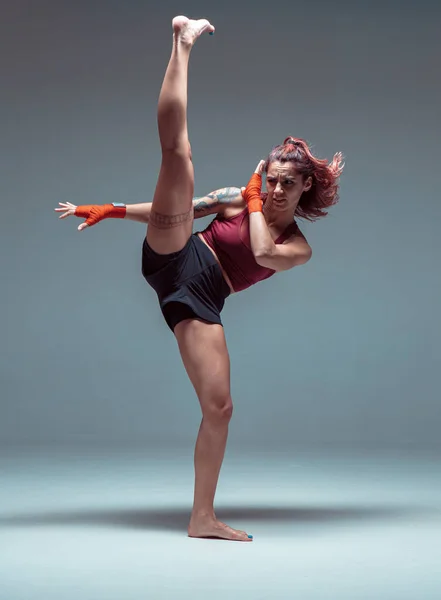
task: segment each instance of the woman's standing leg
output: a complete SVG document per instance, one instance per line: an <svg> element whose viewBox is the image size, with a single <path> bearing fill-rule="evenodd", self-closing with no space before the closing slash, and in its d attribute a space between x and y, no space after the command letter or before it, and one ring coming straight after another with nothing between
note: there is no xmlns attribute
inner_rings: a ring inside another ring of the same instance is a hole
<svg viewBox="0 0 441 600"><path fill-rule="evenodd" d="M192 319L180 322L174 330L185 367L199 399L202 411L202 418L195 449L195 478L194 503L188 531L190 537L217 537L241 541L252 541L245 531L236 530L217 520L214 510L214 500L219 474L224 456L228 434L228 430L233 408L230 390L230 362L222 325L204 323L198 320Z"/></svg>
<svg viewBox="0 0 441 600"><path fill-rule="evenodd" d="M160 254L167 254L178 251L184 247L192 233L194 175L187 129L187 77L190 52L195 40L205 31L214 31L214 27L206 20L191 21L185 17L176 17L173 21L173 48L161 90L158 105L158 126L162 152L162 163L153 201L147 232L147 241L153 250ZM223 329L220 325L210 325L195 319L187 319L178 323L174 330L185 367L199 398L203 415L195 450L195 493L193 510L188 530L191 537L217 537L245 541L252 541L245 532L232 529L216 519L214 511L214 499L219 473L224 455L232 406L229 388L229 360Z"/></svg>
<svg viewBox="0 0 441 600"><path fill-rule="evenodd" d="M175 253L184 247L192 233L193 211L192 201L194 188L194 175L187 126L187 89L188 65L191 49L197 38L204 32L211 32L215 29L206 19L192 20L182 16L173 18L173 48L160 93L158 104L158 127L162 153L161 167L153 200L147 233L147 241L153 250L160 254Z"/></svg>

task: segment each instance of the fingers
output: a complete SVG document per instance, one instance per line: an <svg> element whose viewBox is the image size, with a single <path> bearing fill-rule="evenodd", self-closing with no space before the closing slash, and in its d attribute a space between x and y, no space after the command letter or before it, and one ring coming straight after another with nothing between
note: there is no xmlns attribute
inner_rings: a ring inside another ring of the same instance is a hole
<svg viewBox="0 0 441 600"><path fill-rule="evenodd" d="M77 206L72 203L68 202L59 202L59 207L54 209L56 213L57 212L62 212L58 219L63 219L69 216L75 215L75 211ZM78 227L78 232L90 226L87 222L83 222Z"/></svg>
<svg viewBox="0 0 441 600"><path fill-rule="evenodd" d="M55 212L61 212L64 214L61 214L59 218L62 219L66 218L66 217L74 215L77 207L73 204L69 202L63 203L64 202L59 202L59 207L54 209Z"/></svg>
<svg viewBox="0 0 441 600"><path fill-rule="evenodd" d="M74 211L77 207L77 206L69 202L60 202L58 203L61 208L57 208L53 209L56 211L67 210L73 209Z"/></svg>
<svg viewBox="0 0 441 600"><path fill-rule="evenodd" d="M74 211L68 210L59 216L60 219L63 219L69 216L70 216L74 215ZM60 210L66 210L64 209L59 209ZM55 210L59 210L57 209L55 209Z"/></svg>
<svg viewBox="0 0 441 600"><path fill-rule="evenodd" d="M263 171L265 163L265 161L264 160L260 160L254 172L255 173L261 175Z"/></svg>

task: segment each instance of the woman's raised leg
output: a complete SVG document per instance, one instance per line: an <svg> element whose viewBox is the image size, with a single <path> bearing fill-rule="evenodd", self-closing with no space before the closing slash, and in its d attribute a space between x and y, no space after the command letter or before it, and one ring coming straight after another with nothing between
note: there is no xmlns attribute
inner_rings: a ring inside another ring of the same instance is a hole
<svg viewBox="0 0 441 600"><path fill-rule="evenodd" d="M192 201L194 188L194 175L187 126L187 86L189 57L193 45L202 32L214 32L214 27L205 19L191 20L183 16L173 18L173 48L160 93L158 104L158 127L162 153L162 162L152 205L147 232L147 241L154 251L161 254L166 254L178 251L183 248L192 233L193 213Z"/></svg>
<svg viewBox="0 0 441 600"><path fill-rule="evenodd" d="M194 460L195 466L195 483L193 508L188 530L189 537L215 537L240 541L252 541L246 532L233 529L217 519L214 510L214 498L220 470L223 460L228 434L228 428L232 413L232 401L230 393L230 362L222 325L210 324L194 319L181 321L174 329L184 365L198 397L202 411L202 419L196 443Z"/></svg>

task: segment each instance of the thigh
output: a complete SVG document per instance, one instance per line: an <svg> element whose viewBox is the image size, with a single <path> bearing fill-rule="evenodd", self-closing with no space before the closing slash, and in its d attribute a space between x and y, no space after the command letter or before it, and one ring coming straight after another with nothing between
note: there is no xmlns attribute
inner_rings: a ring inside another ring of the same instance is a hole
<svg viewBox="0 0 441 600"><path fill-rule="evenodd" d="M147 232L147 240L150 246L158 253L167 254L179 251L183 248L192 233L193 219L194 170L190 153L170 151L171 152L163 152L161 165L152 205Z"/></svg>
<svg viewBox="0 0 441 600"><path fill-rule="evenodd" d="M231 404L230 385L230 361L224 331L222 325L205 323L196 319L179 322L174 331L185 368L197 394L203 411L208 410L215 404L220 408L225 408L225 404Z"/></svg>

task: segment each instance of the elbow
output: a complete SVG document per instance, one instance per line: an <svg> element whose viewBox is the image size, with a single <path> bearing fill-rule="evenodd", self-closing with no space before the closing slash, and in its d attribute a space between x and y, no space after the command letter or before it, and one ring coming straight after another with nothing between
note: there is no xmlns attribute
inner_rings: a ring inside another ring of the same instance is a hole
<svg viewBox="0 0 441 600"><path fill-rule="evenodd" d="M294 264L293 266L298 266L308 263L312 256L312 250L309 246L309 248L295 257Z"/></svg>
<svg viewBox="0 0 441 600"><path fill-rule="evenodd" d="M256 260L256 261L268 259L272 257L274 253L274 248L272 247L259 247L261 248L257 248L254 252L254 256Z"/></svg>
<svg viewBox="0 0 441 600"><path fill-rule="evenodd" d="M273 269L273 254L271 250L262 248L258 251L254 252L254 258L257 264L263 267Z"/></svg>
<svg viewBox="0 0 441 600"><path fill-rule="evenodd" d="M308 249L306 253L305 252L305 257L303 262L302 264L309 262L312 257L312 249L309 245L308 248Z"/></svg>

